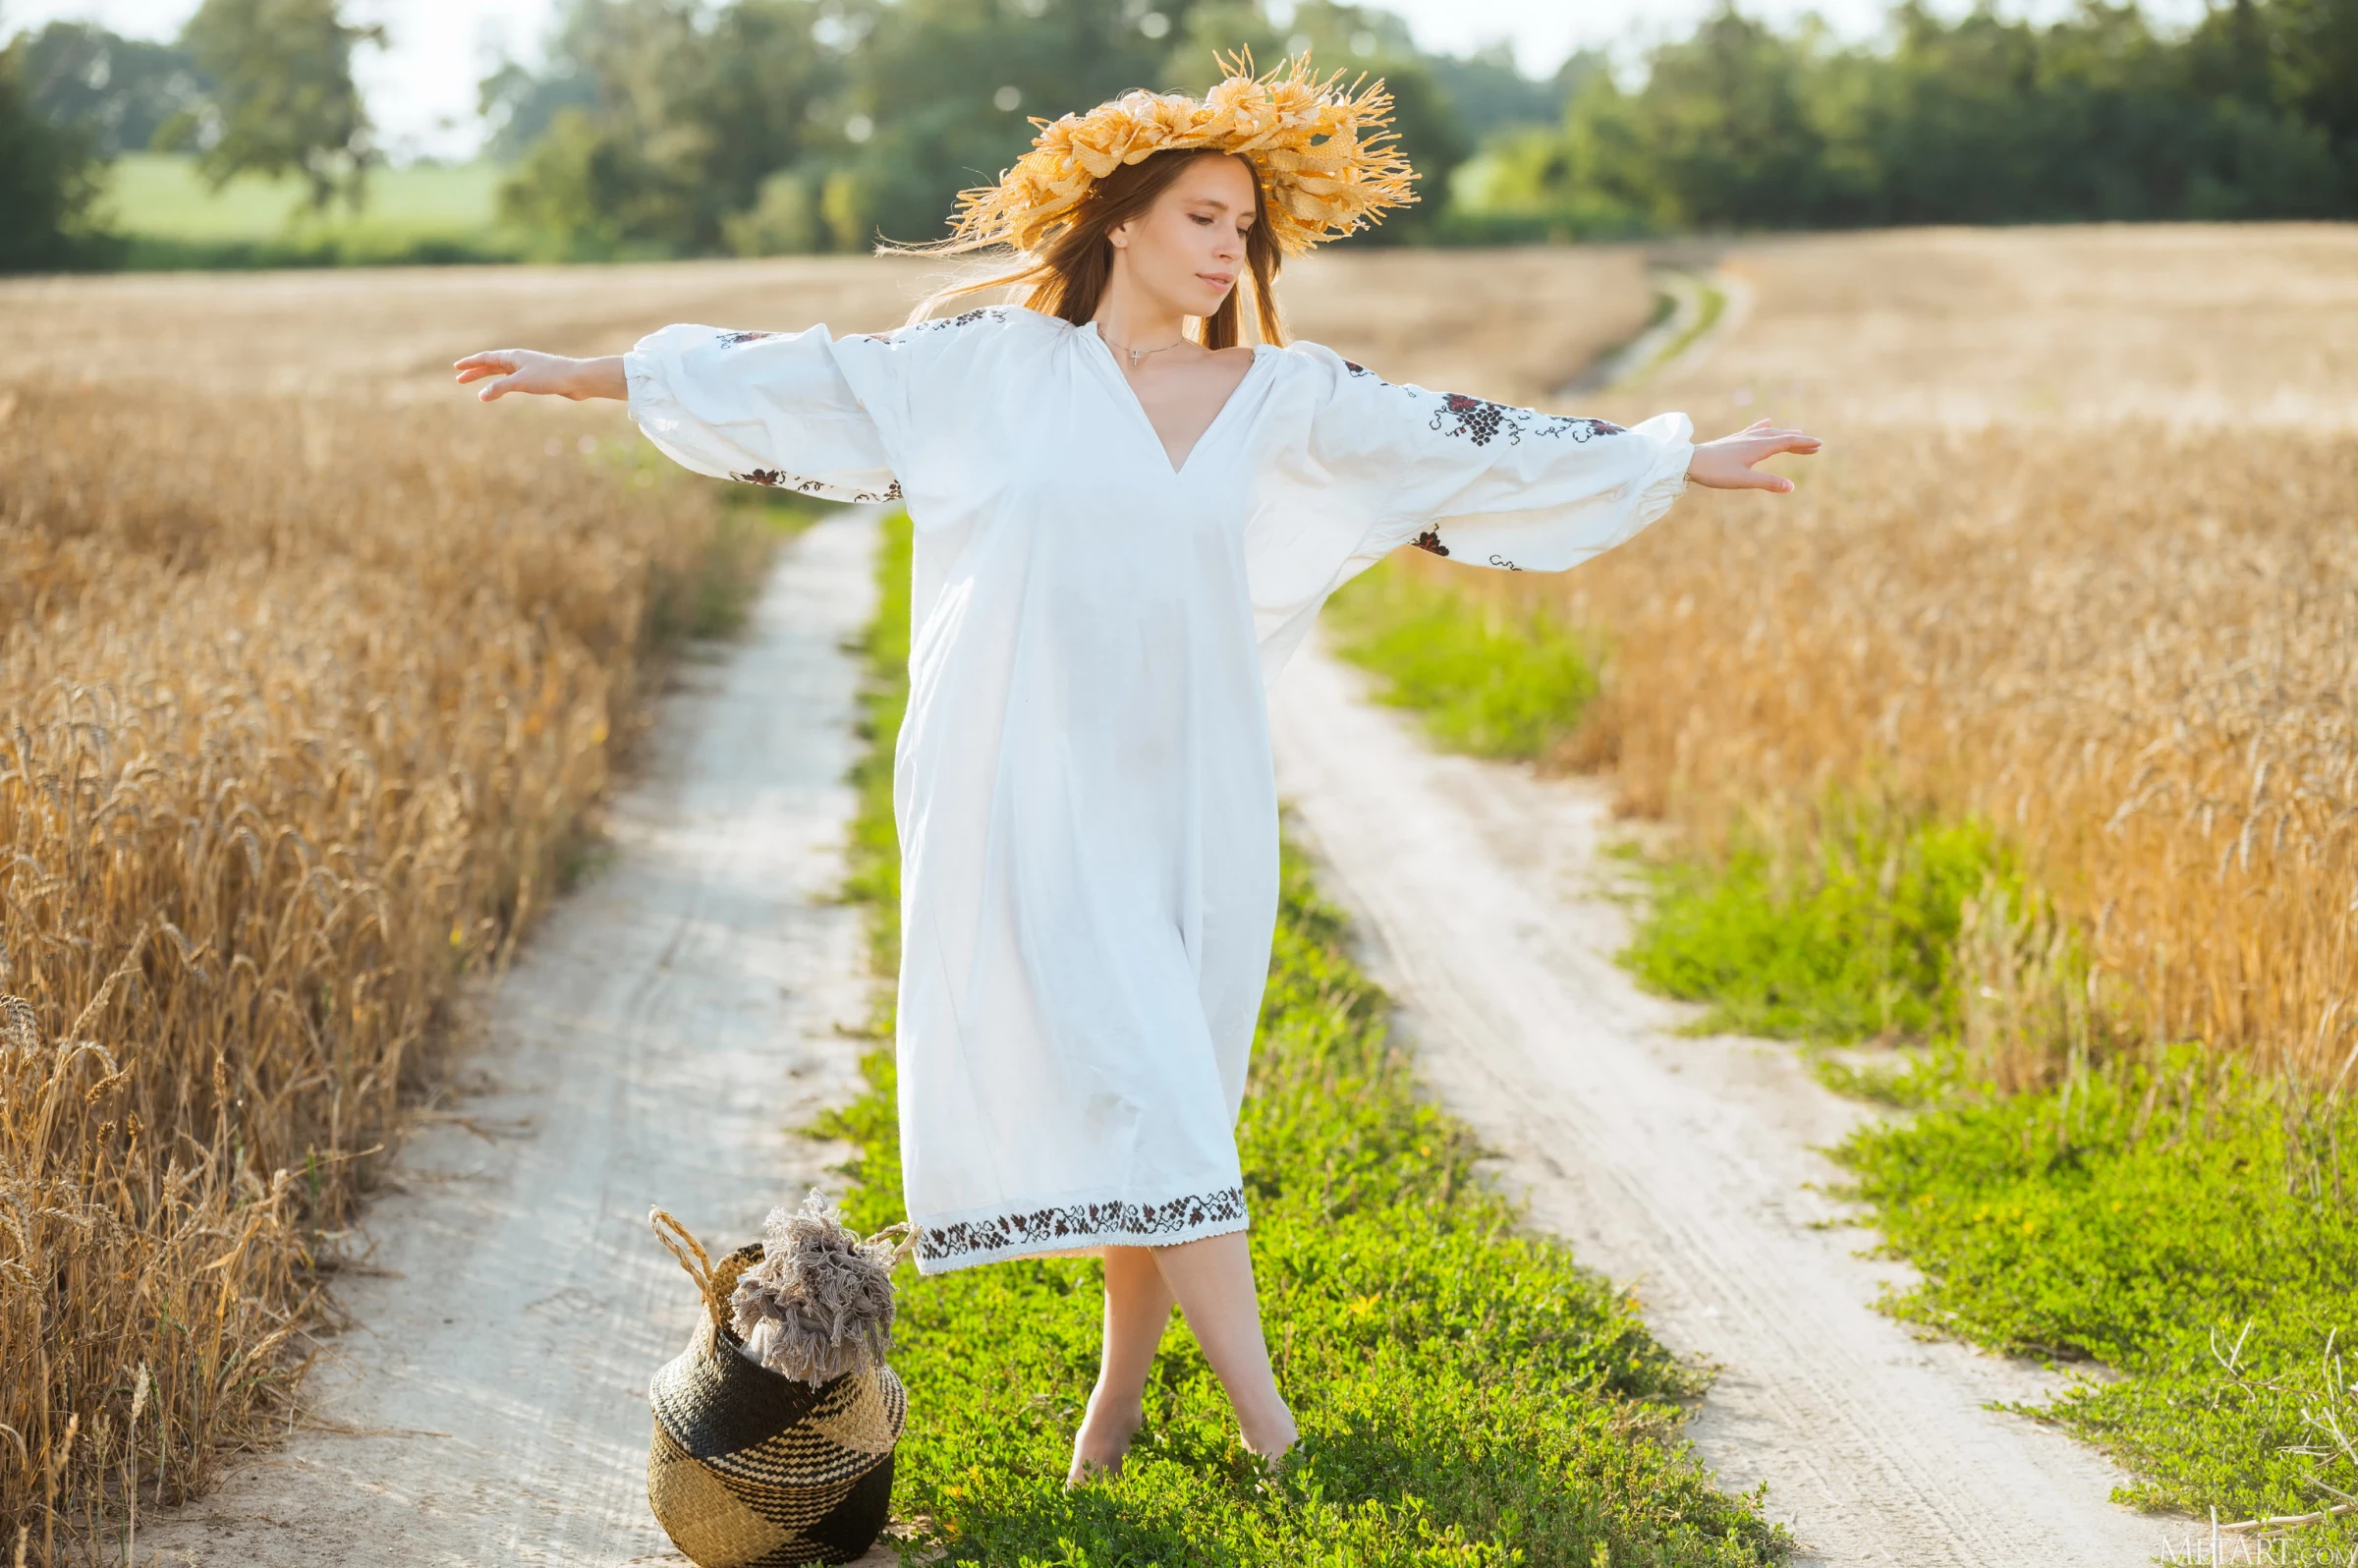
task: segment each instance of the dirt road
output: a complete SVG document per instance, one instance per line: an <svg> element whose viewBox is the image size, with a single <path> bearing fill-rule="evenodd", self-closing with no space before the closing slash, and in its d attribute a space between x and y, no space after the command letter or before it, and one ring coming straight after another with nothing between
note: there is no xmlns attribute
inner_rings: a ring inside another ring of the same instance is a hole
<svg viewBox="0 0 2358 1568"><path fill-rule="evenodd" d="M1272 698L1280 785L1327 868L1324 886L1356 916L1371 968L1396 994L1429 1086L1499 1151L1506 1188L1530 1196L1532 1222L1570 1239L1583 1260L1636 1291L1661 1339L1723 1366L1692 1433L1724 1485L1767 1484L1768 1513L1790 1524L1808 1561L1844 1564L2131 1566L2161 1550L2164 1527L2106 1502L2117 1476L2095 1452L2032 1421L1982 1409L1985 1401L2036 1398L2051 1386L2039 1369L1915 1336L1870 1305L1895 1268L1857 1258L1872 1233L1818 1226L1838 1208L1806 1186L1838 1174L1813 1148L1835 1140L1863 1111L1813 1084L1785 1046L1672 1036L1685 1010L1641 993L1608 957L1622 943L1623 909L1605 894L1599 856L1608 817L1600 788L1429 750L1402 714L1363 700L1364 679L1313 644L1287 670Z"/></svg>
<svg viewBox="0 0 2358 1568"><path fill-rule="evenodd" d="M752 1240L766 1209L820 1180L830 1152L786 1131L855 1092L859 1041L836 1031L864 1017L864 940L857 909L825 902L840 882L857 670L838 644L870 618L875 520L867 510L835 513L785 547L743 640L689 661L646 742L646 771L612 803L613 863L551 912L486 999L488 1043L468 1065L469 1090L401 1151L394 1190L365 1210L375 1270L338 1282L355 1326L330 1342L307 1388L318 1425L235 1470L221 1489L178 1515L140 1525L139 1558L241 1568L413 1568L680 1562L648 1513L645 1489L648 1374L683 1345L697 1311L692 1286L647 1231L647 1205L660 1203L713 1244Z"/></svg>
<svg viewBox="0 0 2358 1568"><path fill-rule="evenodd" d="M837 644L869 617L873 519L840 512L788 546L745 640L691 665L648 741L649 770L614 802L615 863L553 911L487 1000L489 1042L469 1069L474 1089L403 1150L395 1190L366 1211L374 1268L338 1286L356 1326L332 1341L309 1388L318 1425L238 1469L222 1488L185 1513L141 1525L141 1560L277 1568L678 1562L645 1508L646 1376L683 1339L695 1312L685 1280L645 1231L646 1205L659 1202L716 1240L750 1237L765 1208L820 1177L827 1152L784 1131L853 1092L863 971L858 912L823 902L839 878L855 671ZM1869 1306L1889 1268L1855 1258L1863 1232L1812 1228L1835 1210L1806 1186L1834 1174L1815 1152L1861 1112L1811 1084L1782 1047L1670 1036L1680 1010L1640 994L1609 961L1623 915L1598 888L1603 798L1592 787L1429 751L1399 714L1363 700L1360 677L1311 646L1274 694L1280 780L1404 1010L1430 1085L1503 1153L1501 1176L1591 1263L1637 1290L1663 1339L1724 1366L1694 1433L1724 1484L1769 1483L1768 1510L1791 1523L1810 1560L1833 1563L2130 1565L2150 1559L2162 1529L2105 1502L2114 1475L2087 1448L1982 1402L2037 1396L2049 1385L2038 1371L1912 1335Z"/></svg>

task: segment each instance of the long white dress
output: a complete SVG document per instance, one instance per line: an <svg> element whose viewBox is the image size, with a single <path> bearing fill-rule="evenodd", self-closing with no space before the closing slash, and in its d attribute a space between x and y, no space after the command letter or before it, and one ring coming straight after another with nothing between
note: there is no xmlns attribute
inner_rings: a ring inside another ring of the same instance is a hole
<svg viewBox="0 0 2358 1568"><path fill-rule="evenodd" d="M1501 570L1565 570L1633 535L1683 490L1692 430L1685 415L1662 414L1631 429L1387 382L1318 344L1261 348L1242 382L1176 471L1095 327L1001 306L861 337L665 326L624 357L631 416L655 446L696 471L844 501L905 501L915 530L911 696L895 756L894 802L904 861L896 1056L906 1202L926 1274L1021 1255L1104 1244L1166 1245L1247 1226L1234 1129L1270 951L1278 888L1277 810L1263 695L1334 588L1405 542Z"/></svg>

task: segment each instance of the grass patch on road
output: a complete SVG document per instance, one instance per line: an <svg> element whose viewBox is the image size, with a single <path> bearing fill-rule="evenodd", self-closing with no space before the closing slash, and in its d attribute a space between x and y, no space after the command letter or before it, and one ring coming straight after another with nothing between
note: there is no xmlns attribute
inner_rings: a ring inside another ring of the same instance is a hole
<svg viewBox="0 0 2358 1568"><path fill-rule="evenodd" d="M1576 727L1587 704L1599 690L1594 658L1587 644L1538 606L1519 609L1470 595L1387 562L1362 574L1331 599L1323 617L1345 655L1381 676L1383 700L1415 710L1433 737L1452 749L1494 758L1543 756Z"/></svg>
<svg viewBox="0 0 2358 1568"><path fill-rule="evenodd" d="M1674 860L1652 868L1654 897L1623 961L1651 990L1710 1006L1698 1028L1825 1043L1930 1038L1953 1032L1958 1009L1954 958L1964 906L2003 865L1999 848L1982 825L1909 821L1870 807L1835 802L1798 851L1758 833L1735 841L1717 861Z"/></svg>
<svg viewBox="0 0 2358 1568"><path fill-rule="evenodd" d="M1416 1096L1409 1063L1386 1039L1386 1000L1345 955L1343 924L1289 851L1279 927L1240 1140L1254 1215L1253 1242L1277 1369L1304 1431L1299 1460L1278 1482L1261 1482L1236 1440L1223 1393L1182 1325L1174 1325L1147 1396L1149 1425L1119 1480L1068 1493L1062 1484L1072 1434L1095 1375L1100 1294L1094 1260L1011 1260L926 1280L904 1271L896 1365L912 1390L911 1423L900 1450L898 1513L927 1521L950 1561L1017 1565L1414 1564L1729 1565L1775 1561L1787 1544L1748 1500L1715 1491L1679 1436L1682 1405L1700 1381L1646 1334L1632 1303L1551 1242L1518 1233L1513 1208L1475 1180L1470 1132ZM889 758L906 694L907 523L896 518L878 570L883 609L866 644L871 670L850 889L875 912L879 976L891 974L898 885ZM818 1130L854 1143L852 1216L868 1228L901 1217L892 1052L881 1045L867 1058L868 1092Z"/></svg>
<svg viewBox="0 0 2358 1568"><path fill-rule="evenodd" d="M1651 895L1623 960L1650 988L1707 1005L1703 1026L1800 1041L1834 1087L1922 1107L1916 1114L1864 1127L1835 1150L1888 1251L1917 1264L1923 1280L1882 1304L1897 1316L2005 1351L2108 1367L2032 1414L2101 1445L2139 1476L2120 1500L2232 1522L2315 1515L2267 1560L2342 1562L2358 1532L2358 1120L2347 1101L2247 1077L2197 1044L2069 1054L2058 1039L2030 1041L2059 1065L2040 1089L2003 1094L1977 1073L1970 1015L1981 982L1968 950L1974 911L2035 904L2000 841L1987 826L1834 800L1804 821L1650 866ZM1475 688L1498 677L1489 662L1502 630L1462 590L1397 572L1359 612L1384 631L1352 627L1341 649L1392 682L1396 701ZM1872 1041L1916 1043L1901 1071L1866 1066L1825 1049ZM1577 719L1574 702L1563 725L1529 720L1523 745L1489 754L1538 757ZM1566 634L1550 628L1497 667L1560 644Z"/></svg>

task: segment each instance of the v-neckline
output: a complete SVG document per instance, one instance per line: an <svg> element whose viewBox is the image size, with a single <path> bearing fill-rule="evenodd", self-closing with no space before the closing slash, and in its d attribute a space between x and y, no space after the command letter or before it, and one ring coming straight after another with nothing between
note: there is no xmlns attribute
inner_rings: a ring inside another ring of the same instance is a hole
<svg viewBox="0 0 2358 1568"><path fill-rule="evenodd" d="M1103 339L1094 319L1080 327L1098 343L1103 352L1096 357L1118 383L1130 408L1135 412L1155 451L1162 456L1168 475L1175 479L1184 476L1197 454L1207 446L1225 421L1267 356L1268 345L1254 345L1254 361L1190 446L1183 460L1171 465L1169 453L1137 392L1114 359L1114 348Z"/></svg>

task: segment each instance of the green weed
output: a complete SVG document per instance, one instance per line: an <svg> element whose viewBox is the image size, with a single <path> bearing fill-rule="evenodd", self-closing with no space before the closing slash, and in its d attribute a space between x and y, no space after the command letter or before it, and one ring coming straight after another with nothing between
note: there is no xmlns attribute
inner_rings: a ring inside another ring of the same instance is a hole
<svg viewBox="0 0 2358 1568"><path fill-rule="evenodd" d="M1388 562L1365 572L1335 595L1324 614L1342 655L1376 672L1385 683L1382 700L1417 710L1428 730L1445 746L1478 756L1528 758L1543 756L1573 730L1599 688L1594 659L1582 641L1541 607L1516 609L1419 578Z"/></svg>
<svg viewBox="0 0 2358 1568"><path fill-rule="evenodd" d="M1513 1208L1475 1180L1471 1133L1415 1095L1410 1065L1385 1036L1386 1000L1345 956L1342 924L1289 849L1284 866L1283 908L1240 1139L1254 1217L1252 1237L1278 1374L1305 1435L1282 1480L1261 1481L1236 1441L1224 1395L1182 1325L1173 1328L1148 1393L1149 1424L1118 1480L1065 1491L1070 1439L1095 1374L1099 1295L1094 1261L1016 1260L924 1280L904 1273L896 1364L914 1393L899 1459L899 1512L954 1561L1004 1565L1422 1564L1753 1564L1780 1558L1788 1543L1748 1499L1717 1493L1679 1437L1680 1407L1701 1381L1645 1333L1634 1302L1576 1264L1562 1245L1519 1233ZM853 886L878 918L877 961L887 962L898 889L889 806L889 754L905 693L907 539L897 526L879 568L885 607L867 643L871 675ZM901 1216L892 1055L881 1047L868 1058L869 1091L815 1130L854 1143L852 1217L869 1228Z"/></svg>
<svg viewBox="0 0 2358 1568"><path fill-rule="evenodd" d="M1960 1019L1953 962L1965 902L2007 868L1993 835L1980 824L1909 820L1892 812L1832 802L1823 811L1817 834L1797 853L1763 833L1740 838L1720 861L1675 860L1650 868L1654 897L1622 960L1646 985L1663 994L1711 1004L1701 1028L1828 1044L1867 1040L1923 1042L1954 1034Z"/></svg>

